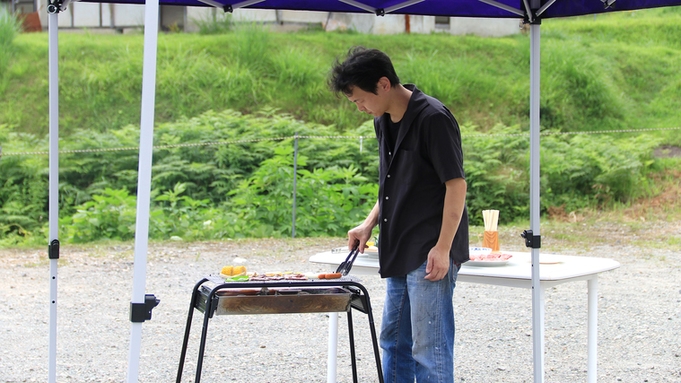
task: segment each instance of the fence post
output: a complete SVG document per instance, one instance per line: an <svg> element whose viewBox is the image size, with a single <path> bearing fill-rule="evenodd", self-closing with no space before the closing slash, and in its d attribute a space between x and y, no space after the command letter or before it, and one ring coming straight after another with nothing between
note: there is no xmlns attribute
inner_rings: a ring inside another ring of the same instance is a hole
<svg viewBox="0 0 681 383"><path fill-rule="evenodd" d="M297 184L297 167L298 145L298 137L297 132L294 135L294 149L293 172L293 184L292 221L292 238L295 238L296 220L296 206Z"/></svg>

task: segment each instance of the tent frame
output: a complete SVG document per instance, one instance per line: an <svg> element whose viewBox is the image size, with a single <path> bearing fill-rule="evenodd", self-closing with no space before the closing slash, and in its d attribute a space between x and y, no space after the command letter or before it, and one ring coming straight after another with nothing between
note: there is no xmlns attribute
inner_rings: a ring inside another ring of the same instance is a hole
<svg viewBox="0 0 681 383"><path fill-rule="evenodd" d="M151 319L151 309L160 302L151 294L145 294L152 164L159 12L159 0L146 0L145 7L144 49L138 175L136 228L135 235L133 286L131 305L131 328L127 382L138 382L141 347L142 323L147 319ZM530 20L531 49L530 72L530 230L524 232L527 246L532 247L532 309L534 382L544 382L544 358L543 309L539 276L539 249L540 245L539 202L539 50L540 22L531 9L546 10L555 0L540 8L540 0L531 0L533 8L524 0L525 10L520 10L492 0L479 0ZM58 126L58 13L66 9L68 1L55 0L48 5L49 18L50 104L50 205L49 217L50 227L50 278L51 282L50 297L50 329L48 383L56 382L56 349L58 246L58 139L59 135ZM410 0L385 9L377 9L353 0L339 0L380 16L426 0ZM254 5L264 0L247 0L227 7L212 0L199 0L230 13L235 9ZM148 314L140 321L139 310L148 310ZM51 258L57 248L55 260Z"/></svg>
<svg viewBox="0 0 681 383"><path fill-rule="evenodd" d="M131 325L131 338L129 352L127 382L138 382L142 326L143 321L151 319L151 311L160 301L152 294L145 294L151 185L151 176L153 145L153 132L155 105L156 63L159 17L159 0L147 0L145 6L145 29L143 74L138 177L133 286L130 315ZM57 284L59 251L58 224L59 144L59 116L58 41L58 14L66 9L71 0L51 0L47 7L49 21L48 25L49 41L49 222L50 302L48 376L48 383L56 383L57 308Z"/></svg>
<svg viewBox="0 0 681 383"><path fill-rule="evenodd" d="M152 164L159 12L159 0L145 0L145 17L143 79L141 109L137 206L134 258L134 275L131 305L131 335L127 381L136 382L138 378L142 323L151 318L151 311L159 302L153 294L145 294ZM541 17L557 0L522 0L522 8L517 8L495 0L477 0L509 13L484 15L479 17L488 17L522 18L530 26L530 229L523 232L527 247L531 248L532 260L532 295L533 367L535 383L544 381L544 309L540 286L540 275L539 250L541 245L540 224L540 35ZM50 383L56 382L57 293L59 248L58 229L59 141L58 14L66 9L71 0L50 0L48 5L49 61L49 226L48 251L50 262L50 305L48 379ZM337 0L361 11L381 16L402 10L406 14L410 7L429 0L407 0L385 8L377 8L357 0ZM196 0L206 5L216 7L227 12L240 8L256 8L268 0L246 0L232 4L223 4L216 0ZM598 10L592 5L576 9L571 15L600 12L611 9L616 0L592 0L603 4L602 10ZM587 345L593 358L588 360L588 383L596 382L595 343ZM652 4L643 4L643 7L678 5L677 0L660 0ZM638 9L637 4L630 0L626 0L623 9ZM328 8L338 7L338 3L329 3ZM182 0L174 1L178 5L183 5Z"/></svg>

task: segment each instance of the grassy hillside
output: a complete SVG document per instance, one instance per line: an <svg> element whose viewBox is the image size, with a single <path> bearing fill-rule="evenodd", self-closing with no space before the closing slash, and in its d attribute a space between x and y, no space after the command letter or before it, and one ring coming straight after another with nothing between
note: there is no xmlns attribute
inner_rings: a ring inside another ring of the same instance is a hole
<svg viewBox="0 0 681 383"><path fill-rule="evenodd" d="M501 38L483 38L474 36L418 35L375 36L352 33L305 32L277 34L255 27L241 27L221 35L165 34L159 37L156 120L160 123L198 115L208 110L234 109L247 113L259 110L266 106L278 108L305 121L336 125L342 131L356 127L368 119L345 100L336 98L327 90L326 76L333 61L353 45L360 44L385 50L392 56L403 82L412 82L445 102L463 124L478 126L485 130L497 124L527 126L529 103L529 37L525 34ZM674 8L557 20L547 20L542 23L542 127L569 131L632 128L678 127L681 107L681 12ZM60 33L60 126L65 134L84 128L102 131L139 123L143 48L143 36ZM43 34L20 34L14 39L9 65L3 75L7 90L0 97L0 122L15 131L46 134L48 122L48 36Z"/></svg>
<svg viewBox="0 0 681 383"><path fill-rule="evenodd" d="M482 223L479 211L493 207L502 211L502 224L525 220L529 213L529 183L528 166L529 38L524 34L502 38L438 35L369 36L353 33L303 32L277 35L254 26L241 26L217 35L161 34L158 55L156 119L150 238L162 240L177 237L189 240L252 237L288 236L292 231L293 135L300 135L296 179L296 231L300 236L341 235L363 217L376 196L376 140L357 140L374 136L369 116L358 112L352 103L331 94L325 85L329 66L351 46L359 44L383 49L391 55L403 82L411 82L447 103L461 123L468 186L467 201L474 225ZM575 221L607 210L640 219L678 220L680 209L679 166L681 106L681 13L676 8L542 22L542 119L541 212L553 218ZM134 235L143 44L143 36L60 33L60 151L60 218L66 242L130 239ZM43 243L47 228L47 157L39 153L47 151L48 97L47 34L17 34L0 21L0 144L4 150L0 165L0 245ZM563 134L559 132L651 128L644 133Z"/></svg>

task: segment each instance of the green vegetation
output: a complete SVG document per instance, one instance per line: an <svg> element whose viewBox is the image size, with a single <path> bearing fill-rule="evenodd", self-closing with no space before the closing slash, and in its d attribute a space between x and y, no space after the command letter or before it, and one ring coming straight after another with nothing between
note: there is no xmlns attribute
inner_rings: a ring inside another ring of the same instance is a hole
<svg viewBox="0 0 681 383"><path fill-rule="evenodd" d="M300 135L297 178L297 236L339 235L366 214L366 205L376 198L377 149L373 135L373 126L367 123L347 133L355 137L367 137L361 151L359 139L333 139L334 131L331 127L304 123L269 109L252 116L228 110L220 113L209 111L195 118L160 125L155 131L157 149L154 154L150 237L157 239L180 237L187 240L200 239L283 236L291 235L293 180L293 142L291 136ZM139 130L131 124L119 130L103 133L79 130L62 140L60 167L60 202L61 230L68 242L85 242L100 239L128 240L134 237ZM0 190L0 242L14 244L42 238L46 218L47 182L47 155L9 155L0 160L0 180L4 186ZM47 151L47 142L28 134L16 134L0 127L0 142L10 152Z"/></svg>
<svg viewBox="0 0 681 383"><path fill-rule="evenodd" d="M368 119L342 98L336 98L326 88L326 77L331 63L351 46L358 44L384 49L393 57L402 81L415 83L423 90L442 100L464 125L474 125L486 130L499 123L508 126L528 126L529 98L529 37L524 34L500 38L436 34L379 36L354 33L327 33L315 31L292 33L271 33L254 25L234 26L227 19L203 22L205 34L164 34L159 37L156 122L172 122L181 117L194 117L206 111L231 109L251 113L271 106L304 121L336 126L339 132L356 127ZM542 127L567 131L669 127L678 126L678 111L681 107L681 72L677 70L681 57L681 11L666 8L644 11L544 21L542 25ZM81 128L102 131L139 123L143 49L143 35L108 35L61 33L60 38L60 128L64 135ZM9 124L13 130L41 135L47 132L48 119L47 78L47 34L20 34L14 40L15 54L8 69L9 86L0 99L0 123Z"/></svg>
<svg viewBox="0 0 681 383"><path fill-rule="evenodd" d="M229 110L222 112L207 112L197 117L159 125L155 132L157 148L154 153L150 237L156 239L178 237L187 240L250 237L290 236L292 231L294 140L298 134L296 186L296 236L342 236L348 228L362 220L377 195L377 148L371 123L366 123L342 136L335 135L333 127L302 122L270 109L251 116ZM106 132L78 130L62 141L60 177L62 230L68 242L86 242L100 239L129 240L134 236L137 177L137 156L138 128L129 125L119 130ZM651 177L673 167L673 161L663 165L651 155L661 140L648 136L618 139L604 135L597 140L583 135L547 135L542 138L542 209L570 211L593 207L608 207L661 192ZM467 203L474 223L481 223L478 212L492 206L502 211L502 223L529 216L528 137L517 128L497 125L484 134L475 127L462 126L469 194ZM0 162L0 174L2 178L0 227L6 243L15 244L41 238L45 226L47 190L46 155L9 155ZM47 142L28 134L19 134L0 130L0 139L14 154L47 149Z"/></svg>
<svg viewBox="0 0 681 383"><path fill-rule="evenodd" d="M4 93L10 78L6 73L13 55L13 42L20 30L20 24L19 20L8 12L4 7L0 7L0 94Z"/></svg>
<svg viewBox="0 0 681 383"><path fill-rule="evenodd" d="M161 240L176 237L186 240L291 236L294 135L299 135L296 178L296 236L342 236L349 227L362 219L376 197L377 151L371 120L343 98L328 92L326 78L331 63L356 43L384 49L393 57L403 82L412 82L447 104L461 122L469 189L468 204L475 225L482 209L499 208L503 224L528 217L528 186L529 40L526 35L498 38L438 35L367 36L355 33L302 32L276 35L254 25L234 25L229 19L204 21L199 35L165 34L159 39L156 118L150 237ZM560 134L636 128L678 128L681 105L681 31L679 10L659 10L546 21L542 25L542 212L558 217L572 213L636 205L638 199L659 196L678 186L679 158L655 158L654 151L662 145L681 146L678 130L656 130L640 134ZM60 231L65 241L128 240L134 237L143 39L140 35L61 34L60 39L60 150ZM1 74L6 91L0 94L0 143L4 154L0 162L0 245L45 244L47 208L47 156L32 152L47 151L47 35L6 33L8 21L0 22L0 42L8 47L6 70Z"/></svg>

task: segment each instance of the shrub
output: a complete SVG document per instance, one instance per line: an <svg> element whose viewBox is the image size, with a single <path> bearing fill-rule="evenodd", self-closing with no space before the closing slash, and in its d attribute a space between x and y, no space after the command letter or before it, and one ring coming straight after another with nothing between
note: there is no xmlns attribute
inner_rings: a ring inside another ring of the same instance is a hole
<svg viewBox="0 0 681 383"><path fill-rule="evenodd" d="M160 126L156 131L156 149L153 156L150 237L156 239L180 238L188 240L248 237L290 236L292 232L294 139L297 133L298 155L296 179L296 236L340 236L363 219L377 199L377 147L370 121L345 136L332 135L332 127L309 124L267 110L255 115L245 115L232 111L208 112L198 117ZM125 148L137 146L138 134L134 126L106 133L82 132L63 142L64 150L70 152L61 159L60 213L70 241L85 242L101 239L127 240L134 236L138 153ZM646 175L656 170L652 151L661 141L650 136L570 135L547 131L541 136L541 210L559 206L568 212L586 207L606 207L618 202L627 202L654 189ZM467 201L473 225L482 224L481 209L499 209L501 224L527 217L529 209L529 135L522 128L498 125L483 133L476 127L461 126L468 187ZM47 215L47 160L44 155L24 155L4 156L0 162L0 236L5 244L30 240L43 230ZM0 126L0 143L11 151L26 153L47 148L46 141L27 134L15 134Z"/></svg>

